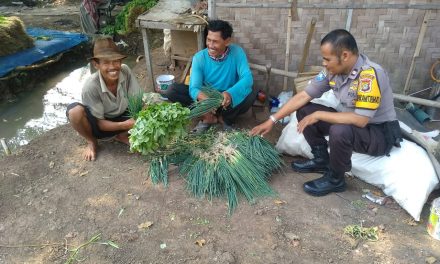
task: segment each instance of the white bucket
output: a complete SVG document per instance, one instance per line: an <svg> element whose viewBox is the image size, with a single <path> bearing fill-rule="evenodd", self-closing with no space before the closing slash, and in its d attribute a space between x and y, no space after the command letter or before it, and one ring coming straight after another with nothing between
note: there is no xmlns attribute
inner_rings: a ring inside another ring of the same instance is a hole
<svg viewBox="0 0 440 264"><path fill-rule="evenodd" d="M438 240L440 240L440 198L436 198L432 203L427 228L428 233L434 238Z"/></svg>
<svg viewBox="0 0 440 264"><path fill-rule="evenodd" d="M156 78L156 82L157 88L163 91L167 90L169 86L170 85L174 83L174 78L176 78L172 75L160 75Z"/></svg>

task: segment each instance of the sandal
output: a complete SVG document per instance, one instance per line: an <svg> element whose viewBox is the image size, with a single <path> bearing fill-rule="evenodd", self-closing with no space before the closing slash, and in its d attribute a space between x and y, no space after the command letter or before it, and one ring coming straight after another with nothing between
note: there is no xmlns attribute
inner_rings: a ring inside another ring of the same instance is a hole
<svg viewBox="0 0 440 264"><path fill-rule="evenodd" d="M206 131L210 128L211 124L205 123L201 121L199 121L199 123L193 128L191 132L195 134L200 134Z"/></svg>

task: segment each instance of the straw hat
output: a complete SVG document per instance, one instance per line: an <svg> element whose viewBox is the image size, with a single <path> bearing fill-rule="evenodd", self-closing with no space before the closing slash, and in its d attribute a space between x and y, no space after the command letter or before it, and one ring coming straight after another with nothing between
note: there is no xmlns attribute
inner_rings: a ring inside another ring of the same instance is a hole
<svg viewBox="0 0 440 264"><path fill-rule="evenodd" d="M89 58L89 60L96 59L100 59L117 60L122 59L128 57L122 54L121 54L118 48L114 42L111 38L100 38L102 39L97 39L94 44L93 55L93 57Z"/></svg>

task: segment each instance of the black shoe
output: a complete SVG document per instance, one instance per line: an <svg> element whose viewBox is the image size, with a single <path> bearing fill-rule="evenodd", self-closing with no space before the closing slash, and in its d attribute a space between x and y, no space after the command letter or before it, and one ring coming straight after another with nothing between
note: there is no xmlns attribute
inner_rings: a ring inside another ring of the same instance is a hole
<svg viewBox="0 0 440 264"><path fill-rule="evenodd" d="M304 161L298 162L292 162L291 164L292 168L294 171L306 173L311 172L325 172L328 170L329 160L329 156L326 145L320 145L318 146L313 146L312 149L312 153L314 157L315 158Z"/></svg>
<svg viewBox="0 0 440 264"><path fill-rule="evenodd" d="M344 173L337 173L331 169L325 172L323 176L317 179L304 183L303 188L305 192L311 195L316 196L323 196L328 194L332 192L342 192L346 190L346 183L344 177Z"/></svg>
<svg viewBox="0 0 440 264"><path fill-rule="evenodd" d="M320 172L326 172L328 169L328 163L319 163L314 160L316 159L312 159L308 160L299 162L292 162L291 165L292 169L297 172L303 173Z"/></svg>

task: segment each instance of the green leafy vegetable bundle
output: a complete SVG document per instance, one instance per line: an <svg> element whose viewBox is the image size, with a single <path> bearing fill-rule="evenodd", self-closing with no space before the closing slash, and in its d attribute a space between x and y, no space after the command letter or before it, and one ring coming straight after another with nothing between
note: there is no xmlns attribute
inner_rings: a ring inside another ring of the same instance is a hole
<svg viewBox="0 0 440 264"><path fill-rule="evenodd" d="M176 144L173 155L166 155L156 158L150 165L150 173L153 183L162 182L166 185L168 181L167 176L168 170L164 168L171 161L179 166L180 173L186 180L188 189L197 197L206 197L210 198L224 196L228 198L229 212L232 213L238 203L238 196L242 193L250 202L259 197L275 194L268 182L268 178L274 170L281 169L282 161L278 153L268 141L258 136L249 136L246 131L224 132L216 133L212 131L204 134L187 137Z"/></svg>
<svg viewBox="0 0 440 264"><path fill-rule="evenodd" d="M169 144L178 139L183 137L188 133L186 128L189 123L188 117L190 110L187 108L183 107L178 103L160 103L158 104L152 104L145 109L139 112L134 126L129 132L130 150L132 151L139 152L144 155L148 155L153 153L161 148L165 148Z"/></svg>

